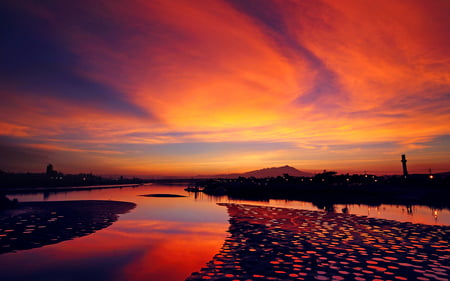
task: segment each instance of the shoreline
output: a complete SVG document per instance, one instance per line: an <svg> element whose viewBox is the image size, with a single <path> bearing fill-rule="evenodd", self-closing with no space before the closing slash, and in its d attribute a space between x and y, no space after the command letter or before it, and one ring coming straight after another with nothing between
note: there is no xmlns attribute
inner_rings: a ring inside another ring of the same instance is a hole
<svg viewBox="0 0 450 281"><path fill-rule="evenodd" d="M450 210L450 188L446 186L421 186L402 184L357 185L338 186L314 184L308 185L292 185L254 186L244 185L218 184L205 187L192 192L202 192L210 196L227 196L231 199L256 200L268 200L272 199L287 200L307 201L319 206L331 206L334 204L364 204L372 206L377 206L382 204L409 205L422 205L441 209L445 208Z"/></svg>
<svg viewBox="0 0 450 281"><path fill-rule="evenodd" d="M114 188L137 187L144 185L142 184L121 184L113 185L110 184L106 185L100 185L78 186L71 186L49 187L20 187L4 188L0 188L0 192L7 195L10 194L37 193L54 192L80 191L87 190L103 189Z"/></svg>

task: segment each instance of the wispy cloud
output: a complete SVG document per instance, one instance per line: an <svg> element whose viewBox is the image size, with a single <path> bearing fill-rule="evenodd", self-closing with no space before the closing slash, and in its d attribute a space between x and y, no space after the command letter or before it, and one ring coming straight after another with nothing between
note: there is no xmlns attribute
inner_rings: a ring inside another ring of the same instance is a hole
<svg viewBox="0 0 450 281"><path fill-rule="evenodd" d="M335 159L347 160L373 157L381 167L392 160L379 154L426 152L443 136L450 134L450 53L449 1L402 1L286 1L268 0L252 2L219 1L109 1L64 3L7 2L1 12L2 20L8 28L3 34L1 77L2 102L0 109L2 135L20 139L21 143L47 145L45 149L52 147L65 148L67 152L104 151L108 160L98 162L97 166L105 165L103 171L119 167L120 162L129 170L140 165L150 172L157 170L160 161L167 163L166 171L175 173L187 171L189 164L201 163L198 169L221 170L224 164L220 159L229 159L227 166L257 168L287 161L317 167ZM150 150L140 150L144 146L160 145L158 157ZM242 143L255 144L243 151ZM436 160L450 169L449 163ZM443 152L450 147L438 146ZM141 151L139 158L133 151ZM55 156L54 161L65 161Z"/></svg>

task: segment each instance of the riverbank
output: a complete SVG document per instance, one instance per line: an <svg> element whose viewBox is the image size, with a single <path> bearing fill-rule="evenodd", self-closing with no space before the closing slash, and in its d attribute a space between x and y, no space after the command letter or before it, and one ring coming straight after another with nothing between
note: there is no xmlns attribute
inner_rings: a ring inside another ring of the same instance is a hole
<svg viewBox="0 0 450 281"><path fill-rule="evenodd" d="M422 179L416 180L403 180L399 178L392 178L384 181L369 177L359 176L355 178L330 178L298 178L294 177L258 179L251 178L227 179L214 179L201 181L189 187L187 191L200 192L213 196L227 196L231 199L258 200L280 199L287 200L309 201L318 206L329 207L335 204L365 204L373 206L384 204L407 205L422 205L441 209L445 208L450 209L450 184L447 179L439 181Z"/></svg>
<svg viewBox="0 0 450 281"><path fill-rule="evenodd" d="M186 279L188 281L211 280L356 280L448 280L450 276L450 250L449 246L450 234L450 227L407 223L352 215L292 209L234 204L218 204L227 207L230 218L229 236L220 250L206 266Z"/></svg>

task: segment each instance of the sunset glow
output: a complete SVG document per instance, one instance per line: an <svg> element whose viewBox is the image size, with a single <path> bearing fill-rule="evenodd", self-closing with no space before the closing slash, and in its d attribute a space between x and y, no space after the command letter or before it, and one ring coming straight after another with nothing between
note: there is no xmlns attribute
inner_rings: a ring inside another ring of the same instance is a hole
<svg viewBox="0 0 450 281"><path fill-rule="evenodd" d="M2 40L0 56L0 149L1 153L0 170L14 172L41 172L49 162L64 173L93 172L97 174L148 175L192 175L241 172L273 166L290 165L304 171L336 170L341 173L367 171L374 174L401 174L400 154L407 154L410 173L444 172L450 169L450 1L388 1L350 0L290 1L264 0L260 1L218 0L137 1L76 1L72 2L6 1L1 4Z"/></svg>

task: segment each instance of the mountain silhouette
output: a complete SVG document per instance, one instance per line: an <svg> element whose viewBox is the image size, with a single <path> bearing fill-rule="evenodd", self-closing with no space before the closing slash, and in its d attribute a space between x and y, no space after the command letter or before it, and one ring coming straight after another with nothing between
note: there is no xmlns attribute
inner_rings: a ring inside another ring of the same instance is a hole
<svg viewBox="0 0 450 281"><path fill-rule="evenodd" d="M217 175L199 175L194 178L230 178L247 177L245 178L251 177L260 178L273 177L282 176L285 174L289 174L290 176L303 177L309 177L314 175L311 173L301 171L291 166L286 165L281 167L277 167L265 168L242 173L221 174Z"/></svg>
<svg viewBox="0 0 450 281"><path fill-rule="evenodd" d="M273 177L282 176L285 174L289 174L290 176L303 177L312 176L312 174L310 173L304 172L297 169L293 167L286 165L287 166L266 168L252 171L241 174L241 176L246 177L253 177L258 178Z"/></svg>

